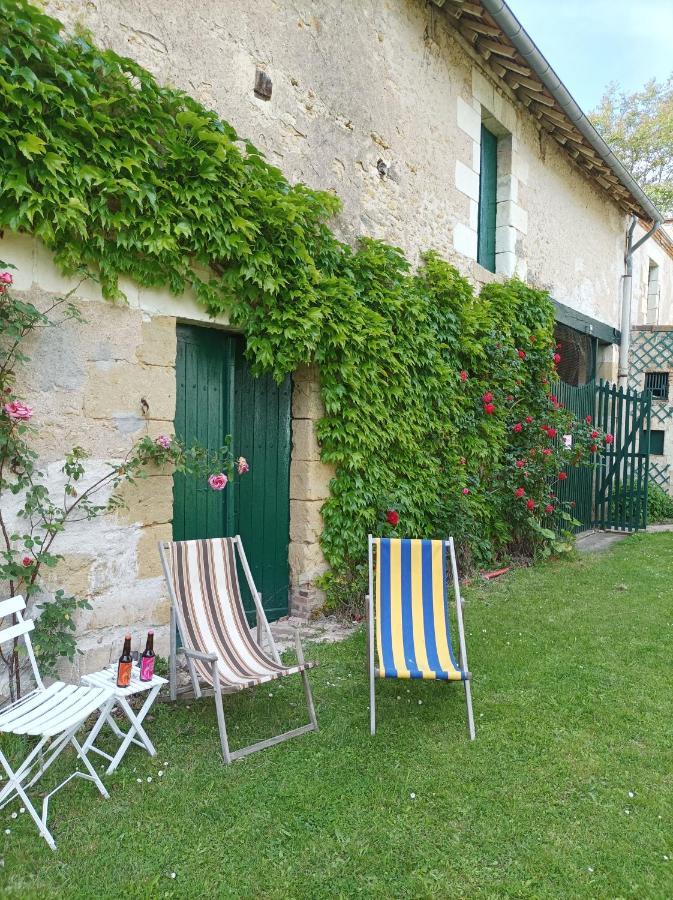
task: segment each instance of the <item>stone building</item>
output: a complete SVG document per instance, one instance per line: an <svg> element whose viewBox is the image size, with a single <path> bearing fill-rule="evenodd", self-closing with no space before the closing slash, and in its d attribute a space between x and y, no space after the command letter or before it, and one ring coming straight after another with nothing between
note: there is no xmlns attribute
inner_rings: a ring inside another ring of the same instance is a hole
<svg viewBox="0 0 673 900"><path fill-rule="evenodd" d="M556 303L560 332L587 356L567 378L617 377L626 232L632 215L645 233L659 214L581 116L555 75L521 44L530 39L510 26L508 9L495 0L403 0L379 3L264 0L198 0L100 2L96 0L46 0L44 9L71 30L84 25L98 43L136 60L163 82L182 88L226 119L292 181L337 192L344 208L334 226L341 238L353 243L364 234L401 246L415 264L424 249L434 248L476 284L513 275L549 290ZM321 462L313 425L322 412L318 370L306 367L280 388L254 385L241 358L242 337L233 334L225 317L212 322L192 298L122 284L129 306L107 304L89 281L76 292L87 322L44 336L25 386L38 412L41 457L56 481L65 449L77 442L92 453L94 467L123 454L140 435L171 432L186 398L185 367L209 355L228 361L236 379L227 388L276 416L277 423L262 452L251 423L244 439L256 453L265 452L266 494L273 488L274 511L261 512L274 559L251 551L253 568L274 616L288 609L305 615L322 601L314 580L325 568L319 544L322 504L328 495L331 470ZM155 542L189 530L174 508L172 477L158 474L128 492L128 510L62 537L61 583L92 598L92 610L79 618L83 667L100 665L127 625L139 631L154 624L163 653L168 613ZM0 243L0 256L18 266L16 287L37 298L72 286L58 272L47 250L30 236L5 234ZM633 310L653 309L640 289L651 258L659 266L661 287L670 276L672 240L660 230L636 254ZM261 541L255 522L242 522L240 528ZM224 400L223 430L236 419ZM238 526L235 510L222 528ZM670 317L670 296L658 316Z"/></svg>

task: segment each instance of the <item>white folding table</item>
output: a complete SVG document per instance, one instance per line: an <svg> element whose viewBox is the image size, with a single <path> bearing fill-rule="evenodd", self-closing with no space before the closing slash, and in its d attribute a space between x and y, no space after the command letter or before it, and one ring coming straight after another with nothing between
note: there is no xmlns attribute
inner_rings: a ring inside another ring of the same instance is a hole
<svg viewBox="0 0 673 900"><path fill-rule="evenodd" d="M117 666L115 665L82 677L82 682L92 687L113 689L114 692L102 707L99 717L86 740L83 749L84 754L91 751L110 761L106 774L114 772L132 743L143 748L152 756L156 756L156 751L142 724L162 686L168 683L167 679L154 675L151 681L141 681L139 668L134 662L129 687L119 688L116 684ZM115 755L111 756L93 744L106 722L121 742ZM112 714L115 706L119 706L129 720L130 726L126 733L119 727ZM128 701L132 695L148 691L148 696L139 712L135 713Z"/></svg>

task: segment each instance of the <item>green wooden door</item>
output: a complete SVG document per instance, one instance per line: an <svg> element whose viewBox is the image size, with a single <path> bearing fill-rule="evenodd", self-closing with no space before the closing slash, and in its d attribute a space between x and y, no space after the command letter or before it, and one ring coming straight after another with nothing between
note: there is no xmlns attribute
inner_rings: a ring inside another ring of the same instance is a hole
<svg viewBox="0 0 673 900"><path fill-rule="evenodd" d="M174 479L174 503L173 536L175 540L241 535L251 569L269 619L276 619L288 612L289 468L291 439L290 422L291 385L289 377L280 387L270 378L253 378L244 356L244 338L213 329L178 324L176 371L177 390L175 433L188 443L195 442L213 449L219 448L227 435L231 434L234 456L244 455L250 464L250 471L221 492L212 491L205 482L177 473ZM242 581L246 608L252 621L254 617L251 599Z"/></svg>

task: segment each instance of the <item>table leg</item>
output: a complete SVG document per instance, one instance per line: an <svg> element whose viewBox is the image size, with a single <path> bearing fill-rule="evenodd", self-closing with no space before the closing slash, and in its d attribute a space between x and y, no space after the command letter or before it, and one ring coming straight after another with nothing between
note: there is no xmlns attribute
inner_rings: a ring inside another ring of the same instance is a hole
<svg viewBox="0 0 673 900"><path fill-rule="evenodd" d="M107 720L112 718L111 713L116 701L116 697L112 696L101 708L99 717L88 736L81 750L86 754L93 745L96 738Z"/></svg>
<svg viewBox="0 0 673 900"><path fill-rule="evenodd" d="M159 691L161 686L157 684L149 693L146 700L137 716L133 711L125 697L116 697L116 701L123 710L130 723L130 727L107 770L107 774L111 774L118 766L136 734L138 735L149 755L156 756L156 750L142 726L142 722L149 711Z"/></svg>

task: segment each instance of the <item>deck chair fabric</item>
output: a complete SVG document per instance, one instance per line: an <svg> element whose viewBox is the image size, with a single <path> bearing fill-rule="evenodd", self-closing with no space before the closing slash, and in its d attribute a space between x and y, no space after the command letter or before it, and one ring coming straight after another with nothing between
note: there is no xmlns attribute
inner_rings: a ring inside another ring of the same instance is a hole
<svg viewBox="0 0 673 900"><path fill-rule="evenodd" d="M187 645L205 654L217 654L219 663L218 672L223 689L240 690L312 668L314 663L306 661L303 665L283 666L268 656L254 639L248 625L242 602L236 564L234 539L224 539L175 542L170 545L172 578L175 596L181 612L181 638ZM212 687L212 673L210 668L197 658L194 663L199 676Z"/></svg>
<svg viewBox="0 0 673 900"><path fill-rule="evenodd" d="M464 682L470 737L474 737L470 682L462 616L462 607L453 539L437 540L376 538L369 536L369 591L368 604L370 688L370 722L372 735L376 729L374 684L376 677ZM449 597L450 581L455 595L459 643L459 663L455 657L452 642ZM451 561L451 577L447 571L447 550ZM378 667L375 666L375 653L378 658Z"/></svg>
<svg viewBox="0 0 673 900"><path fill-rule="evenodd" d="M172 602L170 674L172 700L177 698L177 653L185 654L195 696L201 697L200 679L213 688L222 753L225 763L293 737L319 729L307 673L317 663L305 661L299 635L295 632L298 664L290 666L283 665L248 564L240 537L236 537L159 543L159 549L167 585ZM310 720L308 724L236 751L230 751L222 702L222 692L236 692L294 674L301 675ZM237 560L241 567L252 596L257 616L256 637L249 627L243 605L237 571ZM177 648L178 629L183 646ZM266 638L268 652L263 647L263 634Z"/></svg>
<svg viewBox="0 0 673 900"><path fill-rule="evenodd" d="M109 795L76 736L90 715L113 701L114 693L112 689L70 685L57 681L45 688L40 676L30 638L34 625L32 619L24 619L22 614L26 607L24 597L17 596L0 602L0 621L11 614L16 622L0 629L0 645L18 637L23 637L36 685L34 690L0 710L0 731L38 739L20 766L14 770L4 753L0 750L0 763L8 779L0 791L0 809L18 798L24 805L51 849L56 850L55 841L47 826L49 799L72 779L77 777L92 781L104 798L109 799ZM34 807L27 793L68 746L72 746L87 772L76 770L43 798L41 817Z"/></svg>

